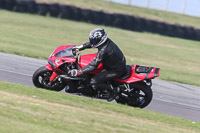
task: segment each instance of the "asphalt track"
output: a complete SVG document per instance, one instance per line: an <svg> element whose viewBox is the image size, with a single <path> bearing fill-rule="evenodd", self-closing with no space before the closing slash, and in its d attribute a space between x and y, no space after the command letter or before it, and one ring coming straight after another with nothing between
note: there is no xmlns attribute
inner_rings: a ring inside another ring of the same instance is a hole
<svg viewBox="0 0 200 133"><path fill-rule="evenodd" d="M195 121L200 121L200 87L193 86L174 82L168 82L161 80L155 79L154 81L153 79L153 84L152 88L154 96L152 101L149 106L148 105L145 109L154 111L187 119ZM32 81L32 75L36 69L40 67L46 65L47 61L38 59L20 56L2 53L0 53L0 80L29 86L33 86Z"/></svg>

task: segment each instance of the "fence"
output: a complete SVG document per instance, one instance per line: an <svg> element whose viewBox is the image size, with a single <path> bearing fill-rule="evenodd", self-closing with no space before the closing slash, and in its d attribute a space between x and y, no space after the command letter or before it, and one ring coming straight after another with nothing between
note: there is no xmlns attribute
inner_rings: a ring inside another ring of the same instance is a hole
<svg viewBox="0 0 200 133"><path fill-rule="evenodd" d="M133 31L144 32L158 33L159 34L174 37L184 38L186 39L199 40L200 42L200 30L192 27L186 27L178 25L169 24L165 23L138 17L128 15L120 14L115 13L115 14L106 13L102 11L97 11L75 7L73 6L56 4L36 3L35 1L19 0L0 0L0 8L6 9L7 10L19 12L24 13L28 13L44 15L50 14L50 16L55 17L60 17L64 19L68 19L72 20L88 22L90 23L103 25L116 27Z"/></svg>

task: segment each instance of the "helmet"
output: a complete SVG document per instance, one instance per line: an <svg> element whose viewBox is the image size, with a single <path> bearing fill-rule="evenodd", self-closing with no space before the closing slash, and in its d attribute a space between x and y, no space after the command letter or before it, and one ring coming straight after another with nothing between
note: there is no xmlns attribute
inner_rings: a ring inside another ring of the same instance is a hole
<svg viewBox="0 0 200 133"><path fill-rule="evenodd" d="M97 48L98 47L105 43L108 37L107 34L104 29L100 28L97 28L93 30L90 32L89 38L91 45L91 47Z"/></svg>

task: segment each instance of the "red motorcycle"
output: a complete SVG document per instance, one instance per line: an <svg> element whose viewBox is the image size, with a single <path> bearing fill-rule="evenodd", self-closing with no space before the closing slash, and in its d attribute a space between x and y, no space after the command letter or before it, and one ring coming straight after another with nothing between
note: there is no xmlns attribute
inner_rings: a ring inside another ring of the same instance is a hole
<svg viewBox="0 0 200 133"><path fill-rule="evenodd" d="M47 65L37 69L33 75L32 80L34 85L39 88L44 88L50 90L56 91L60 91L64 89L68 93L75 93L80 94L94 98L108 99L110 93L106 90L103 90L103 88L100 90L94 90L91 86L89 82L92 76L100 72L104 69L102 64L99 65L98 68L89 74L79 77L75 77L71 76L71 72L74 69L80 69L84 67L91 62L97 54L96 53L83 55L80 55L80 52L77 52L74 48L75 45L64 45L58 47L49 57ZM130 105L130 106L143 108L147 106L151 102L153 94L151 88L152 82L150 81L159 75L160 68L151 67L147 66L135 65L126 65L126 73L121 77L119 79L115 79L111 81L107 82L111 87L117 87L119 90L119 96L114 100L118 103Z"/></svg>

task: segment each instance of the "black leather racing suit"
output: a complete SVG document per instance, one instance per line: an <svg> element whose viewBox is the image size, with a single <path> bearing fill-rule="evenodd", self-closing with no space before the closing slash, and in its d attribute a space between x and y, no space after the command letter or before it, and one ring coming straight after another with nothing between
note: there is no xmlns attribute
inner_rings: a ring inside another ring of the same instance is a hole
<svg viewBox="0 0 200 133"><path fill-rule="evenodd" d="M126 61L124 56L120 49L118 47L112 40L108 39L105 43L98 48L98 50L97 55L92 62L83 68L82 69L83 74L85 74L89 73L93 71L97 68L100 63L102 63L105 69L101 72L93 76L90 83L94 89L101 89L101 88L105 89L110 90L110 88L107 84L106 81L113 80L111 79L117 78L121 76L125 73L126 69ZM82 50L86 48L90 48L90 43L88 42L83 45L83 49Z"/></svg>

